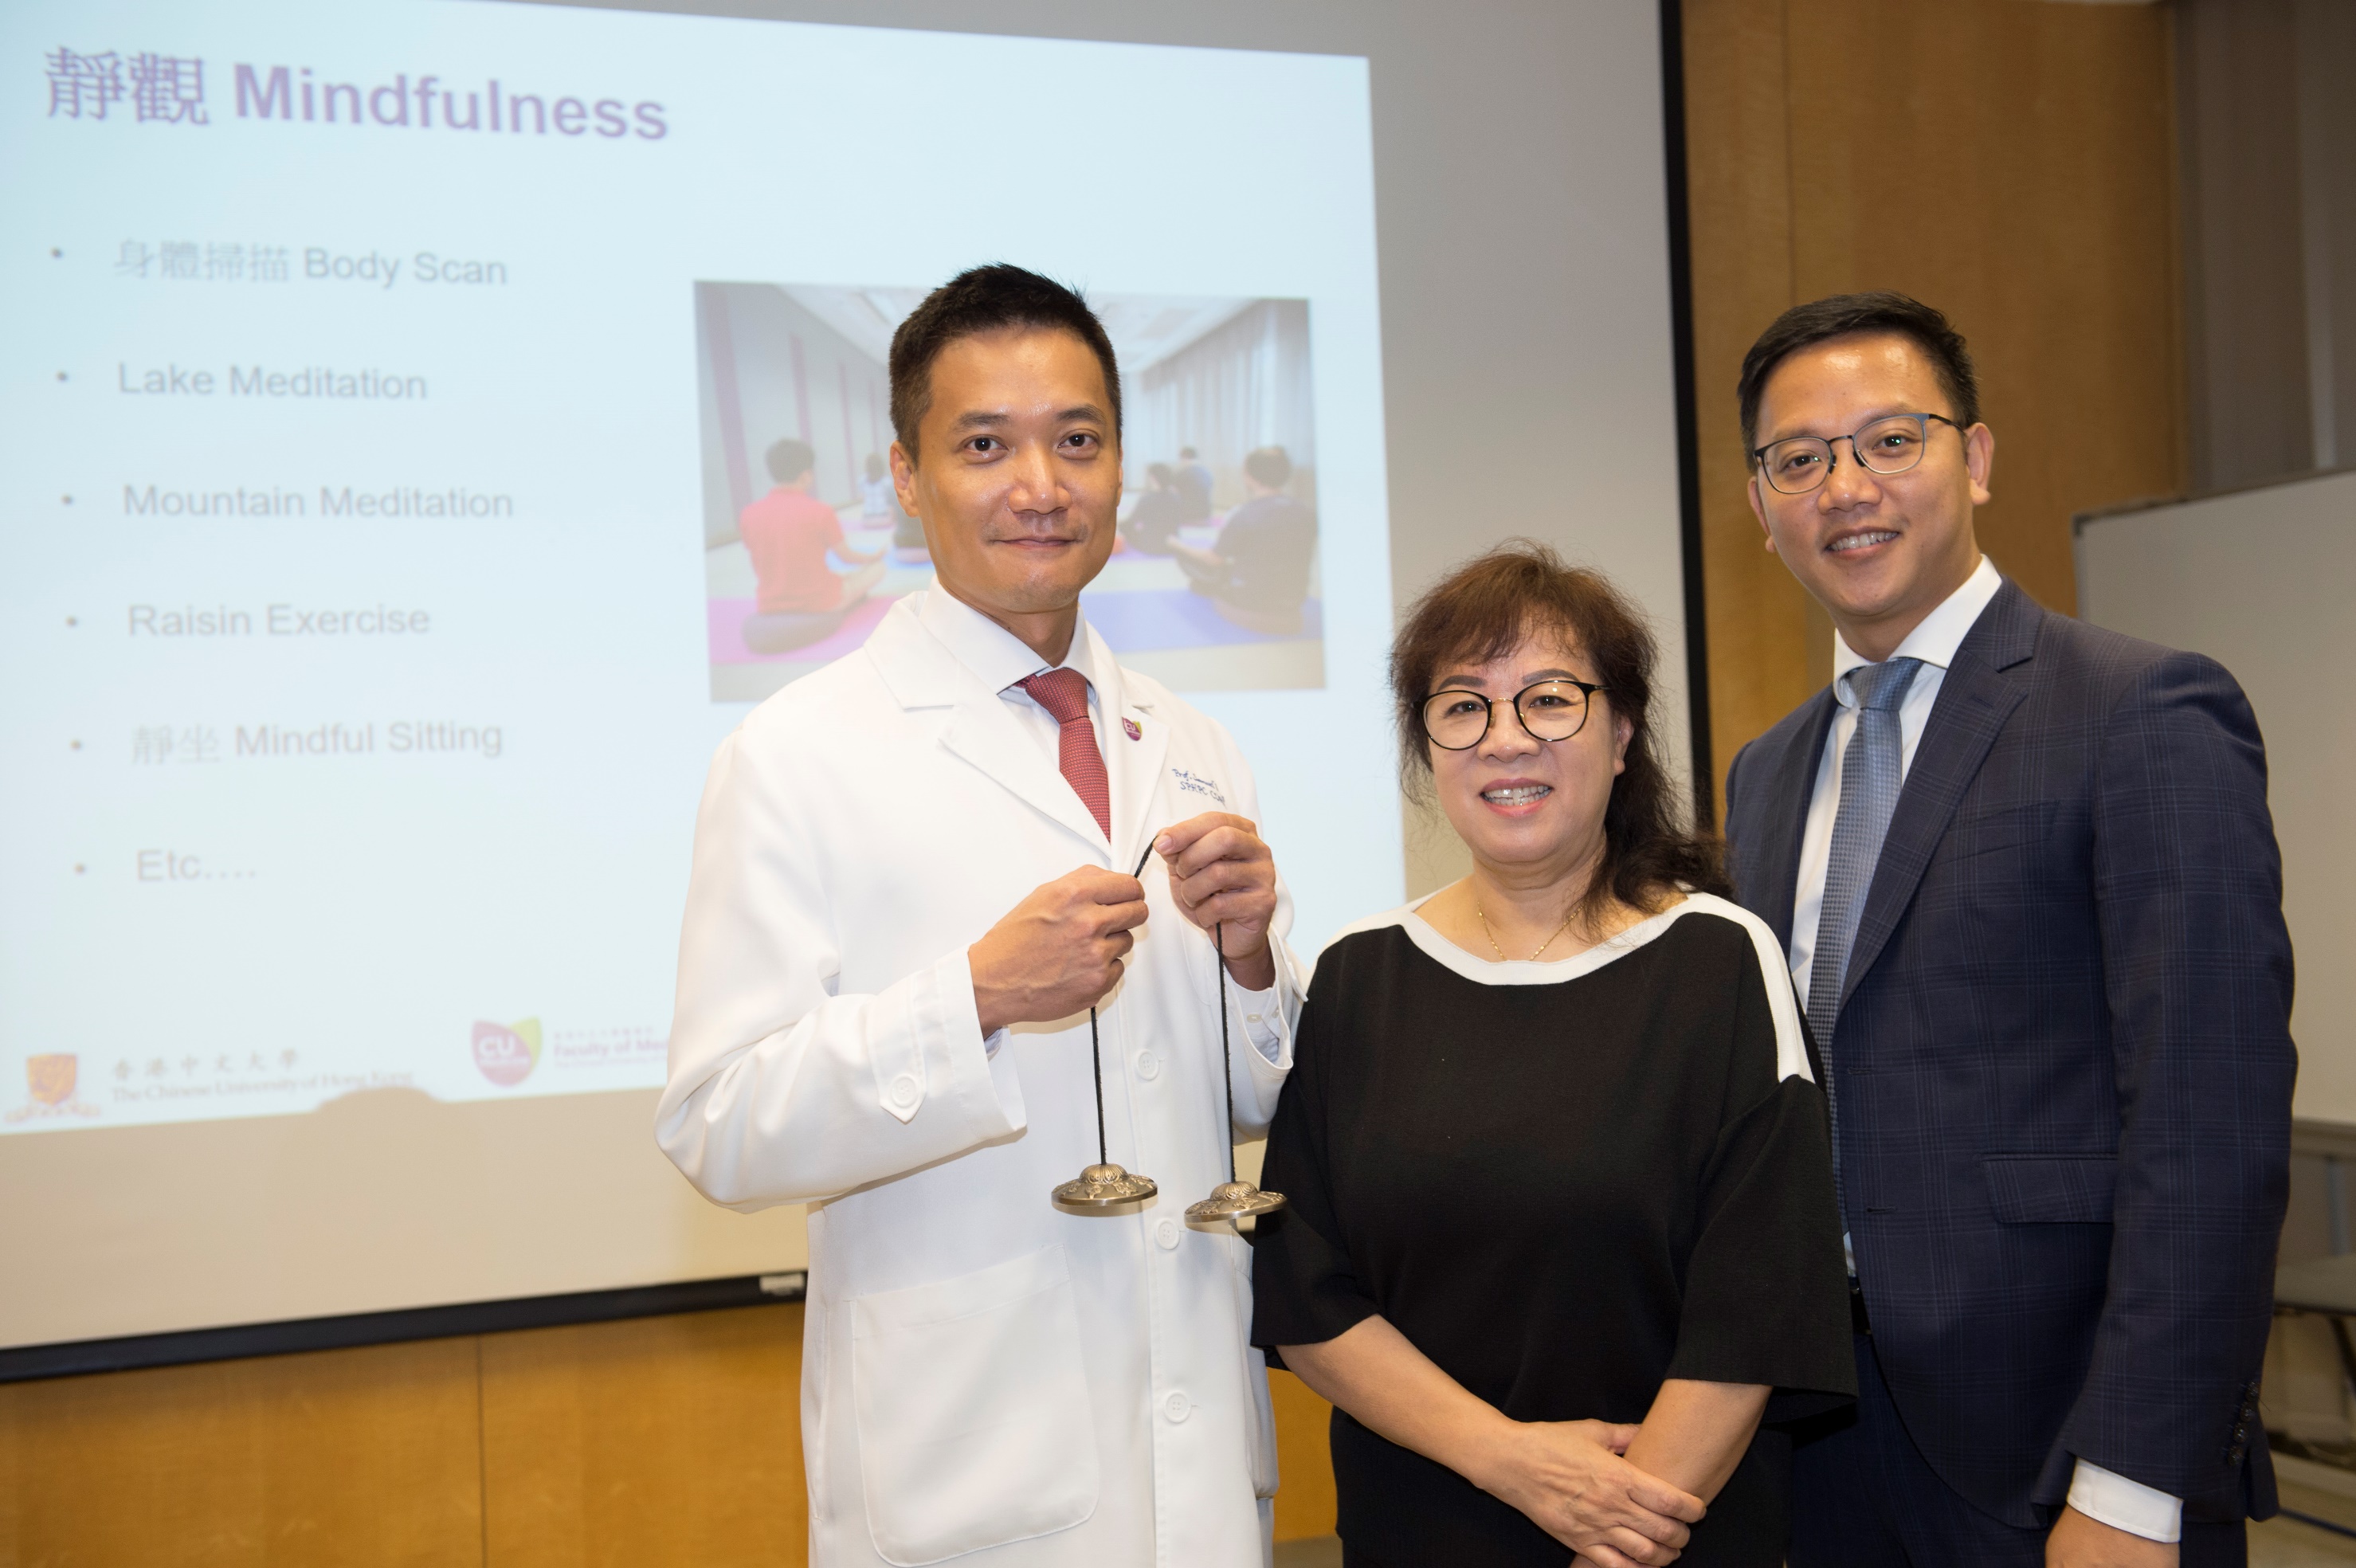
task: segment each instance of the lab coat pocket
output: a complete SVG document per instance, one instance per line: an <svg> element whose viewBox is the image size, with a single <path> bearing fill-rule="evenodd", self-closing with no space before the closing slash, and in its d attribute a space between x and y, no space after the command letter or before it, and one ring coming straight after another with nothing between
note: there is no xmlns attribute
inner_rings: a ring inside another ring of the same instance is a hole
<svg viewBox="0 0 2356 1568"><path fill-rule="evenodd" d="M1075 1527L1093 1515L1099 1493L1094 1419L1080 1354L1076 1300L1062 1248L1052 1247L956 1279L853 1299L852 1383L865 1502L874 1547L884 1561L906 1568Z"/></svg>

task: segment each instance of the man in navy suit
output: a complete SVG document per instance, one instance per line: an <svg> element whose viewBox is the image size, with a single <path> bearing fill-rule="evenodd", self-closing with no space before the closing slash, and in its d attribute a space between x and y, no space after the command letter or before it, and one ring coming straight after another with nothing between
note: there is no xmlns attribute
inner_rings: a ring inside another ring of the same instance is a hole
<svg viewBox="0 0 2356 1568"><path fill-rule="evenodd" d="M1751 349L1740 382L1751 500L1768 543L1836 623L1835 682L1739 754L1728 776L1728 832L1740 898L1782 936L1826 1070L1838 1194L1851 1255L1860 1397L1857 1409L1804 1433L1794 1455L1794 1568L2243 1563L2244 1520L2275 1511L2274 1480L2256 1402L2286 1180L2294 1052L2287 1030L2292 970L2259 731L2239 686L2212 660L2111 634L2043 609L1997 573L1975 542L1973 510L1987 501L1994 449L1963 341L1938 312L1901 295L1832 297L1787 311Z"/></svg>

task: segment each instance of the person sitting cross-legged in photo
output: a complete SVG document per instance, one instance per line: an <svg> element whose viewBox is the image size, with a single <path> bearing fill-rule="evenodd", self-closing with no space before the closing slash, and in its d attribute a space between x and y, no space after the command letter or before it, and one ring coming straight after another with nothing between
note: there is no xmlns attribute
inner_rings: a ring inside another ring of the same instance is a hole
<svg viewBox="0 0 2356 1568"><path fill-rule="evenodd" d="M1120 524L1120 533L1131 548L1148 556L1172 554L1173 536L1186 520L1186 503L1169 464L1151 463L1147 470L1148 488L1140 495L1129 519Z"/></svg>
<svg viewBox="0 0 2356 1568"><path fill-rule="evenodd" d="M814 452L808 442L787 437L769 447L765 460L776 486L741 512L738 527L759 584L756 612L744 622L742 636L754 652L776 652L804 645L828 634L884 576L883 551L863 553L849 549L837 512L815 496ZM858 568L847 575L838 575L828 564L830 552Z"/></svg>
<svg viewBox="0 0 2356 1568"><path fill-rule="evenodd" d="M1192 590L1213 599L1224 618L1248 629L1280 637L1301 634L1317 536L1316 515L1312 509L1284 492L1294 470L1285 449L1274 446L1251 452L1243 461L1247 500L1228 513L1213 548L1206 550L1173 542L1171 552L1189 578Z"/></svg>

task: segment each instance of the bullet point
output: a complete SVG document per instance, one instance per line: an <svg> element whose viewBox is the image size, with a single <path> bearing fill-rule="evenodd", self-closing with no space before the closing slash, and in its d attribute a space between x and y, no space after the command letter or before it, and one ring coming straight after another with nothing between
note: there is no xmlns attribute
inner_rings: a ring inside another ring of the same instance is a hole
<svg viewBox="0 0 2356 1568"><path fill-rule="evenodd" d="M76 864L74 867L74 871L76 875L82 875L85 871L85 866L81 864Z"/></svg>
<svg viewBox="0 0 2356 1568"><path fill-rule="evenodd" d="M73 504L73 498L70 493L61 498L62 504L70 506Z"/></svg>
<svg viewBox="0 0 2356 1568"><path fill-rule="evenodd" d="M65 624L70 628L73 628L78 626L78 618L70 616L66 618Z"/></svg>
<svg viewBox="0 0 2356 1568"><path fill-rule="evenodd" d="M53 247L51 252L53 259L61 258L63 253L61 249Z"/></svg>
<svg viewBox="0 0 2356 1568"><path fill-rule="evenodd" d="M70 742L70 749L80 750L82 743L78 739L74 739Z"/></svg>
<svg viewBox="0 0 2356 1568"><path fill-rule="evenodd" d="M59 371L57 374L56 379L61 382L68 381L68 374L63 371Z"/></svg>

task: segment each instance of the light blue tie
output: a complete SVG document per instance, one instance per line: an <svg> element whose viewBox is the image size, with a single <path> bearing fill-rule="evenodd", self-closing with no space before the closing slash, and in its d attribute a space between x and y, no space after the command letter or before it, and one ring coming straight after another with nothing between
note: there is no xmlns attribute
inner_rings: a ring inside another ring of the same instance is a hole
<svg viewBox="0 0 2356 1568"><path fill-rule="evenodd" d="M1837 1202L1840 1195L1839 1117L1833 1079L1834 1029L1849 958L1862 911L1902 783L1902 739L1899 708L1922 660L1907 657L1858 667L1846 677L1858 705L1855 727L1843 756L1840 787L1806 1003L1806 1015L1826 1069L1826 1093L1832 1143Z"/></svg>

